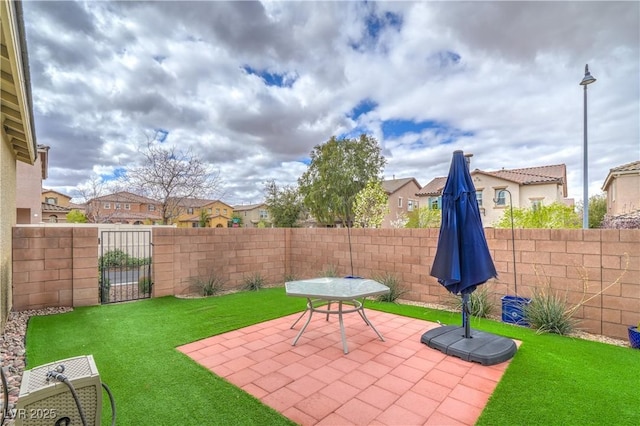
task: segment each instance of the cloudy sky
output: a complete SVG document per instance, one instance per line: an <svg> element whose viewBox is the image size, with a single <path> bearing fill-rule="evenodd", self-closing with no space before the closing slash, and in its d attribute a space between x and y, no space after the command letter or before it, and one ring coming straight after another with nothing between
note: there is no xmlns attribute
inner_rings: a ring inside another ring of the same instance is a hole
<svg viewBox="0 0 640 426"><path fill-rule="evenodd" d="M359 2L353 1L311 2L170 2L46 2L25 1L24 8L38 144L50 145L49 177L42 185L72 195L93 175L108 179L139 161L138 148L155 138L164 144L189 148L221 174L224 192L221 198L229 204L261 202L264 182L274 178L279 185L293 184L306 169L311 150L331 137L354 137L366 132L379 140L387 162L385 178L415 177L421 185L447 173L454 149L473 153L472 166L486 171L566 163L570 197L582 200L583 126L583 89L580 85L586 62L597 81L588 87L589 194L598 194L610 168L640 159L640 2Z"/></svg>

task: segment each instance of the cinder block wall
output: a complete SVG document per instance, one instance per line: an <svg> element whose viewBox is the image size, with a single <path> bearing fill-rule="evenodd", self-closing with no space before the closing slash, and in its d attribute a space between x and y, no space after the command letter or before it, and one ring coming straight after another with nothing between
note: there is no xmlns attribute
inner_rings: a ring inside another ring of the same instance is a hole
<svg viewBox="0 0 640 426"><path fill-rule="evenodd" d="M98 305L98 237L97 228L49 227L13 227L13 309L17 311L49 307Z"/></svg>
<svg viewBox="0 0 640 426"><path fill-rule="evenodd" d="M227 288L240 288L247 276L258 272L270 284L283 284L285 277L306 278L320 276L328 267L335 267L339 275L374 276L387 272L395 274L409 292L402 297L419 302L441 303L449 297L445 289L429 274L437 246L438 229L340 229L315 228L285 229L229 228L158 228L153 229L153 272L155 297L188 293L195 277L208 275L213 270L227 278ZM566 299L569 306L577 306L575 317L581 320L580 327L590 332L626 339L628 325L640 322L640 230L515 230L513 242L510 229L487 229L485 233L499 276L487 284L499 310L501 296L516 294L527 297L544 288ZM47 306L77 306L98 304L98 229L90 227L13 227L13 301L15 310L35 309Z"/></svg>
<svg viewBox="0 0 640 426"><path fill-rule="evenodd" d="M179 295L193 291L193 282L196 277L208 277L213 271L227 280L226 288L240 288L243 284L245 279L258 272L268 284L283 284L287 265L285 239L288 229L227 228L153 228L153 258L154 296Z"/></svg>

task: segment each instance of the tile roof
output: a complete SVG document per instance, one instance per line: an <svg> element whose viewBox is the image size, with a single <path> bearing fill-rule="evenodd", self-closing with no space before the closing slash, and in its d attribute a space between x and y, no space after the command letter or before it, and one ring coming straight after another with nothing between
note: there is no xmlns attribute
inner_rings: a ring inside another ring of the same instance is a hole
<svg viewBox="0 0 640 426"><path fill-rule="evenodd" d="M126 191L121 191L106 195L99 197L97 197L92 200L106 201L113 202L129 202L145 204L159 204L159 202L150 198L136 194Z"/></svg>
<svg viewBox="0 0 640 426"><path fill-rule="evenodd" d="M475 171L503 179L508 180L524 185L556 182L562 184L566 182L566 167L563 163L558 165L554 165L516 169L505 169L489 172L484 172L477 169Z"/></svg>
<svg viewBox="0 0 640 426"><path fill-rule="evenodd" d="M70 212L71 208L65 207L58 205L46 203L43 202L41 207L43 213L66 213Z"/></svg>
<svg viewBox="0 0 640 426"><path fill-rule="evenodd" d="M255 209L265 205L264 203L257 203L259 204L255 204L237 205L233 206L233 210L236 211L246 211Z"/></svg>
<svg viewBox="0 0 640 426"><path fill-rule="evenodd" d="M385 191L389 194L391 194L395 192L410 182L414 181L417 187L420 188L420 184L416 180L415 178L411 177L409 178L405 178L385 180L382 182L382 186Z"/></svg>
<svg viewBox="0 0 640 426"><path fill-rule="evenodd" d="M504 169L496 171L484 171L477 169L471 172L472 175L480 173L511 181L522 185L526 185L550 183L566 184L566 167L563 163L558 165L554 165L515 169ZM417 194L419 196L431 196L440 195L446 183L447 177L436 177L421 189Z"/></svg>
<svg viewBox="0 0 640 426"><path fill-rule="evenodd" d="M640 171L640 161L636 161L629 163L610 169L610 172L619 172L636 171Z"/></svg>
<svg viewBox="0 0 640 426"><path fill-rule="evenodd" d="M440 195L446 183L447 177L436 177L422 188L422 189L415 194L418 196L423 196Z"/></svg>

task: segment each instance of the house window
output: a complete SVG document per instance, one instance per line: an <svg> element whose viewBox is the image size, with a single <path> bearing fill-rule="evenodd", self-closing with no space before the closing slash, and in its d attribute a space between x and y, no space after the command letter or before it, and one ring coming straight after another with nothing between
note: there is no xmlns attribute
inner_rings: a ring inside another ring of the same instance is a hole
<svg viewBox="0 0 640 426"><path fill-rule="evenodd" d="M115 203L114 206L115 209L117 210L121 209L121 204L119 203Z"/></svg>
<svg viewBox="0 0 640 426"><path fill-rule="evenodd" d="M226 217L227 213L227 209L223 209L223 213Z"/></svg>
<svg viewBox="0 0 640 426"><path fill-rule="evenodd" d="M433 210L439 210L440 208L440 197L429 197L429 208Z"/></svg>
<svg viewBox="0 0 640 426"><path fill-rule="evenodd" d="M499 189L495 189L495 202L496 206L505 206L506 204L506 191L502 188L497 188Z"/></svg>
<svg viewBox="0 0 640 426"><path fill-rule="evenodd" d="M155 205L149 204L148 207L148 211L154 211L156 210Z"/></svg>
<svg viewBox="0 0 640 426"><path fill-rule="evenodd" d="M220 213L220 209L218 208L216 208L216 215L218 215L219 217Z"/></svg>
<svg viewBox="0 0 640 426"><path fill-rule="evenodd" d="M398 208L402 208L403 206L403 202L401 201L403 201L402 197L398 197Z"/></svg>
<svg viewBox="0 0 640 426"><path fill-rule="evenodd" d="M193 214L194 211L192 207L188 207L190 208L187 208L187 214Z"/></svg>
<svg viewBox="0 0 640 426"><path fill-rule="evenodd" d="M207 208L207 213L210 214L212 213L212 208Z"/></svg>
<svg viewBox="0 0 640 426"><path fill-rule="evenodd" d="M56 215L53 215L49 216L49 222L52 223L57 223L58 221L58 219Z"/></svg>
<svg viewBox="0 0 640 426"><path fill-rule="evenodd" d="M407 210L409 211L413 211L415 206L414 204L414 200L409 199L407 203Z"/></svg>
<svg viewBox="0 0 640 426"><path fill-rule="evenodd" d="M259 212L260 219L266 219L268 218L268 214L267 210L261 209Z"/></svg>
<svg viewBox="0 0 640 426"><path fill-rule="evenodd" d="M45 202L50 205L57 205L57 199L52 197L47 197L46 199L45 197Z"/></svg>
<svg viewBox="0 0 640 426"><path fill-rule="evenodd" d="M111 207L110 203L104 203L103 206L104 209L110 209Z"/></svg>
<svg viewBox="0 0 640 426"><path fill-rule="evenodd" d="M538 211L542 206L542 199L532 199L530 200L531 202L532 210L534 211Z"/></svg>
<svg viewBox="0 0 640 426"><path fill-rule="evenodd" d="M483 203L482 190L477 190L476 193L476 197L479 208L483 206Z"/></svg>
<svg viewBox="0 0 640 426"><path fill-rule="evenodd" d="M129 203L125 203L124 206L125 210L130 210L130 205Z"/></svg>

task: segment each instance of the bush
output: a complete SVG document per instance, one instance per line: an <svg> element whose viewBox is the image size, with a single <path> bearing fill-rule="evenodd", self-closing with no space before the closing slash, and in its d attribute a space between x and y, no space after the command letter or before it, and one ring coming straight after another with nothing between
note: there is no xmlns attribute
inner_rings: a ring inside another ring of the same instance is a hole
<svg viewBox="0 0 640 426"><path fill-rule="evenodd" d="M332 264L325 266L325 269L320 272L321 275L325 277L337 277L338 275L337 266Z"/></svg>
<svg viewBox="0 0 640 426"><path fill-rule="evenodd" d="M139 278L138 283L138 288L140 293L149 294L150 294L151 290L152 284L151 278L143 275Z"/></svg>
<svg viewBox="0 0 640 426"><path fill-rule="evenodd" d="M390 292L389 293L377 296L377 300L387 302L391 302L395 303L398 298L399 298L409 290L401 287L400 283L400 279L395 275L386 271L385 273L379 275L375 275L373 279L378 282L390 288Z"/></svg>
<svg viewBox="0 0 640 426"><path fill-rule="evenodd" d="M224 288L227 280L217 273L217 272L213 270L206 276L195 277L191 279L193 288L196 288L198 293L204 296L212 296L221 292Z"/></svg>
<svg viewBox="0 0 640 426"><path fill-rule="evenodd" d="M470 294L469 301L469 310L471 316L482 318L488 318L495 310L495 306L492 300L490 284L484 284L476 287L476 290ZM462 312L462 297L448 292L448 301L445 302L446 306L450 306L452 310Z"/></svg>
<svg viewBox="0 0 640 426"><path fill-rule="evenodd" d="M287 282L291 281L295 281L297 278L294 273L284 274L284 281Z"/></svg>
<svg viewBox="0 0 640 426"><path fill-rule="evenodd" d="M575 329L577 324L577 320L572 318L573 310L567 309L566 299L560 297L557 292L553 292L550 288L534 289L530 304L523 306L524 317L531 327L542 333L548 332L563 335L571 334Z"/></svg>
<svg viewBox="0 0 640 426"><path fill-rule="evenodd" d="M120 249L108 250L104 255L100 257L99 264L103 268L124 267L128 266L129 260L129 255Z"/></svg>
<svg viewBox="0 0 640 426"><path fill-rule="evenodd" d="M243 287L244 290L253 291L257 291L261 289L266 283L265 279L258 271L248 276L244 277L243 282L244 282Z"/></svg>

